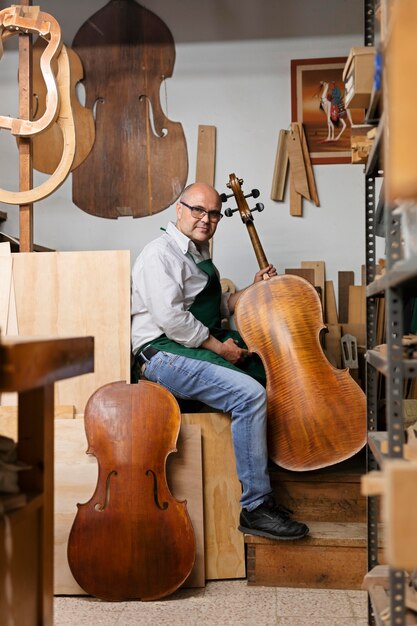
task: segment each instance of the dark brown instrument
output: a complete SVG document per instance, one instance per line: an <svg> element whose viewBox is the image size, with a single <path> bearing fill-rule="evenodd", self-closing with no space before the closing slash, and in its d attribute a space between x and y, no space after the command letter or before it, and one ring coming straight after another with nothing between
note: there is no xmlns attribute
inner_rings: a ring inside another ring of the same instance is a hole
<svg viewBox="0 0 417 626"><path fill-rule="evenodd" d="M142 217L156 213L170 206L178 197L184 188L188 173L187 147L182 125L167 118L160 103L161 82L172 76L175 59L175 46L171 32L159 17L133 0L112 0L90 17L76 33L72 45L82 61L85 75L86 107L93 110L95 115L95 143L87 158L73 173L73 202L87 213L106 218L117 218L123 216Z"/></svg>
<svg viewBox="0 0 417 626"><path fill-rule="evenodd" d="M238 300L235 311L235 323L249 349L259 355L266 371L268 404L268 448L270 458L277 464L286 469L298 471L319 469L342 461L354 455L366 444L366 407L365 394L350 375L348 369L337 369L330 364L321 347L320 334L325 328L319 296L313 286L306 280L294 275L282 275L254 284L244 291ZM242 181L231 174L228 186L232 189L243 221L248 228L260 268L266 267L268 263L254 231L253 217L241 188ZM223 202L229 196L223 194Z"/></svg>
<svg viewBox="0 0 417 626"><path fill-rule="evenodd" d="M166 480L166 458L175 448L180 426L180 410L174 397L160 385L147 381L131 385L121 382L108 384L98 389L88 401L85 413L85 425L88 442L87 453L96 456L99 464L98 482L92 498L86 503L80 505L70 533L68 544L68 561L75 580L87 593L107 601L118 601L132 599L153 600L171 594L186 580L194 564L196 551L194 533L184 502L177 501L170 492Z"/></svg>

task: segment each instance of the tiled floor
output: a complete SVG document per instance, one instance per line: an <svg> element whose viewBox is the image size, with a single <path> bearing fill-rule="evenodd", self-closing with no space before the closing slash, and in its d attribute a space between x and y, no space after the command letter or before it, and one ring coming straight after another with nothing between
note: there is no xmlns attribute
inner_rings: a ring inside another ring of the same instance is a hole
<svg viewBox="0 0 417 626"><path fill-rule="evenodd" d="M228 581L211 581L202 589L183 589L168 597L156 602L105 602L88 597L56 597L54 607L55 615L54 626L162 626L166 625L203 626L367 626L367 593L363 591L356 591L280 588L248 586L245 579Z"/></svg>

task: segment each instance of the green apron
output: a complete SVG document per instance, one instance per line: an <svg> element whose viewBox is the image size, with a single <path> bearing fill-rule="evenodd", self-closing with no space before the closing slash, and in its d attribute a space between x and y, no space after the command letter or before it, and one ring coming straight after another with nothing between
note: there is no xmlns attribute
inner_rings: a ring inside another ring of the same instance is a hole
<svg viewBox="0 0 417 626"><path fill-rule="evenodd" d="M195 318L209 328L210 334L223 343L229 338L236 340L239 346L243 348L247 347L238 332L221 328L220 306L221 302L221 285L211 259L195 264L208 275L208 282L202 291L198 294L189 310ZM265 372L260 358L255 354L245 360L238 366L231 363L219 355L205 348L192 348L186 347L170 339L166 335L162 335L148 344L159 350L205 361L246 373L260 382L265 386L266 382Z"/></svg>

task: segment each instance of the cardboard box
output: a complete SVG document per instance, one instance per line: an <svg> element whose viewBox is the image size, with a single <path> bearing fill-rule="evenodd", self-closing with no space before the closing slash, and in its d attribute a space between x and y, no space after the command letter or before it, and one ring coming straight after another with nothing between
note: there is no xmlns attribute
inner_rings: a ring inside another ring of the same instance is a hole
<svg viewBox="0 0 417 626"><path fill-rule="evenodd" d="M345 66L342 77L345 84L345 106L349 108L368 108L372 91L374 76L374 67L375 47L367 46L365 47L356 47L352 48Z"/></svg>

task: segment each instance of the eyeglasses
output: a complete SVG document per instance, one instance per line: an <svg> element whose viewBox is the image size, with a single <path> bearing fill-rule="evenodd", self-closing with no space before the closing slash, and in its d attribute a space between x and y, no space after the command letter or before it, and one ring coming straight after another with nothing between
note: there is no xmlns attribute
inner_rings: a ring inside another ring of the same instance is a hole
<svg viewBox="0 0 417 626"><path fill-rule="evenodd" d="M207 211L201 207L191 206L186 203L182 201L178 201L183 205L190 209L192 217L198 219L202 219L206 214L210 222L218 222L222 219L223 215L220 211L213 210Z"/></svg>

